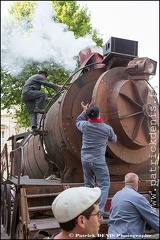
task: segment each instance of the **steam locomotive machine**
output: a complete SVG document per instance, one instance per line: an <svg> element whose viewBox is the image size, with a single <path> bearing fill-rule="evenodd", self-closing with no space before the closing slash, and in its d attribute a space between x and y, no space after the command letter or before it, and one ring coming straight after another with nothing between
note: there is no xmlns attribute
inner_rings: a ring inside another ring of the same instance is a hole
<svg viewBox="0 0 160 240"><path fill-rule="evenodd" d="M54 233L59 230L59 225L54 217L51 209L51 205L55 197L66 188L84 185L80 154L82 138L81 133L76 127L75 120L82 110L80 105L81 101L88 102L99 107L104 122L112 126L118 138L115 144L108 144L106 152L106 161L110 170L111 185L105 209L109 213L112 196L123 187L124 175L130 172L135 172L142 179L139 192L147 197L153 205L157 205L157 195L156 191L159 177L159 167L158 163L159 143L158 135L159 127L159 121L158 102L156 94L149 82L150 76L155 76L157 62L147 57L138 57L138 42L119 38L111 37L103 48L95 47L91 46L79 52L80 68L70 77L68 90L63 90L59 91L48 107L47 113L41 116L40 123L41 134L34 135L27 132L12 136L8 139L12 144L12 151L8 154L8 147L6 143L1 154L1 208L2 223L8 235L13 239L32 239L33 235L40 229L44 229ZM107 219L101 223L101 232L107 232Z"/></svg>

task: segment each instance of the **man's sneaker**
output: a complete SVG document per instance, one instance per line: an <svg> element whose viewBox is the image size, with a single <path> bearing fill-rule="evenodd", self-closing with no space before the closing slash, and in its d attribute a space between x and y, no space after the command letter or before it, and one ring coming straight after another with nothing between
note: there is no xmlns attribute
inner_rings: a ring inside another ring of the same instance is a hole
<svg viewBox="0 0 160 240"><path fill-rule="evenodd" d="M45 113L45 110L43 109L35 108L33 112L36 113L41 113L41 114Z"/></svg>
<svg viewBox="0 0 160 240"><path fill-rule="evenodd" d="M34 135L42 134L44 132L42 130L35 128L37 127L32 127L32 129L27 129L28 132Z"/></svg>
<svg viewBox="0 0 160 240"><path fill-rule="evenodd" d="M33 133L33 129L29 129L28 127L27 132L28 132L32 134Z"/></svg>
<svg viewBox="0 0 160 240"><path fill-rule="evenodd" d="M33 131L33 135L34 133L37 134L42 134L44 132L42 130L38 129L34 129Z"/></svg>
<svg viewBox="0 0 160 240"><path fill-rule="evenodd" d="M44 131L39 129L36 129L31 133L35 136L39 134L40 135L47 135L48 133L48 131Z"/></svg>

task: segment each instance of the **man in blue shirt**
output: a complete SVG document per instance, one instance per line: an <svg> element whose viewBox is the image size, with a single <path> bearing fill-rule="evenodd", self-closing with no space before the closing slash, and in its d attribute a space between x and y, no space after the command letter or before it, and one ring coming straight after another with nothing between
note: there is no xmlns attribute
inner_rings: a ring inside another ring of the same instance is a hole
<svg viewBox="0 0 160 240"><path fill-rule="evenodd" d="M112 128L112 127L104 123L102 118L100 117L100 113L98 107L94 106L89 107L89 104L84 105L84 102L81 102L81 106L84 111L77 117L76 121L76 125L78 129L82 132L82 138L81 157L82 165L84 176L84 180L85 186L93 188L95 185L95 179L101 191L101 195L99 205L100 210L103 214L106 203L110 186L110 176L108 167L106 161L105 155L108 142L116 143L117 137ZM105 218L105 214L102 216Z"/></svg>
<svg viewBox="0 0 160 240"><path fill-rule="evenodd" d="M125 187L114 195L111 205L110 212L108 227L108 235L107 239L139 239L143 238L145 231L145 224L148 223L152 229L159 233L159 218L152 208L149 202L143 195L138 193L138 189L140 181L138 176L134 173L131 172L125 175Z"/></svg>

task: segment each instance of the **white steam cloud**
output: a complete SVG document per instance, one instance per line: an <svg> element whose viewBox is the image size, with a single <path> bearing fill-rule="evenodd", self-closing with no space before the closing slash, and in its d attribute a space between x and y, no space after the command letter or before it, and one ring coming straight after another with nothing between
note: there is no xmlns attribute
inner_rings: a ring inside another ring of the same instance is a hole
<svg viewBox="0 0 160 240"><path fill-rule="evenodd" d="M73 32L67 30L67 25L61 23L57 23L53 21L52 17L56 15L52 5L51 1L37 1L37 7L34 13L33 19L31 24L33 28L29 30L29 28L27 20L24 20L18 23L18 25L13 24L11 17L4 20L2 18L1 29L1 47L2 51L1 58L1 68L9 73L13 76L18 76L23 69L26 63L36 62L41 63L46 61L51 63L51 64L55 62L57 64L64 67L67 71L74 71L76 67L76 62L75 58L82 49L92 45L96 45L92 40L90 36L82 37L76 39Z"/></svg>

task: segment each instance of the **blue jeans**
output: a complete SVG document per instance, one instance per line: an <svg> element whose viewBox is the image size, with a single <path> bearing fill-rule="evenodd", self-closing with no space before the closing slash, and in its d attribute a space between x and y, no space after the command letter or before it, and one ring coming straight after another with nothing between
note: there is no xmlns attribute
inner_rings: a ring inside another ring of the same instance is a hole
<svg viewBox="0 0 160 240"><path fill-rule="evenodd" d="M46 101L47 97L46 93L45 93L41 91L35 90L31 90L29 91L28 91L21 95L21 97L26 106L28 111L30 115L30 119L32 127L37 127L37 113L35 113L33 112L36 106L37 107L41 109L44 107L45 99Z"/></svg>
<svg viewBox="0 0 160 240"><path fill-rule="evenodd" d="M110 176L108 167L106 162L102 163L90 162L86 162L82 161L82 165L84 176L84 182L86 187L91 187L91 188L95 187L95 181L96 181L98 186L101 190L101 195L99 203L99 207L101 212L104 212L104 207L105 207L108 196L108 194L110 186Z"/></svg>

